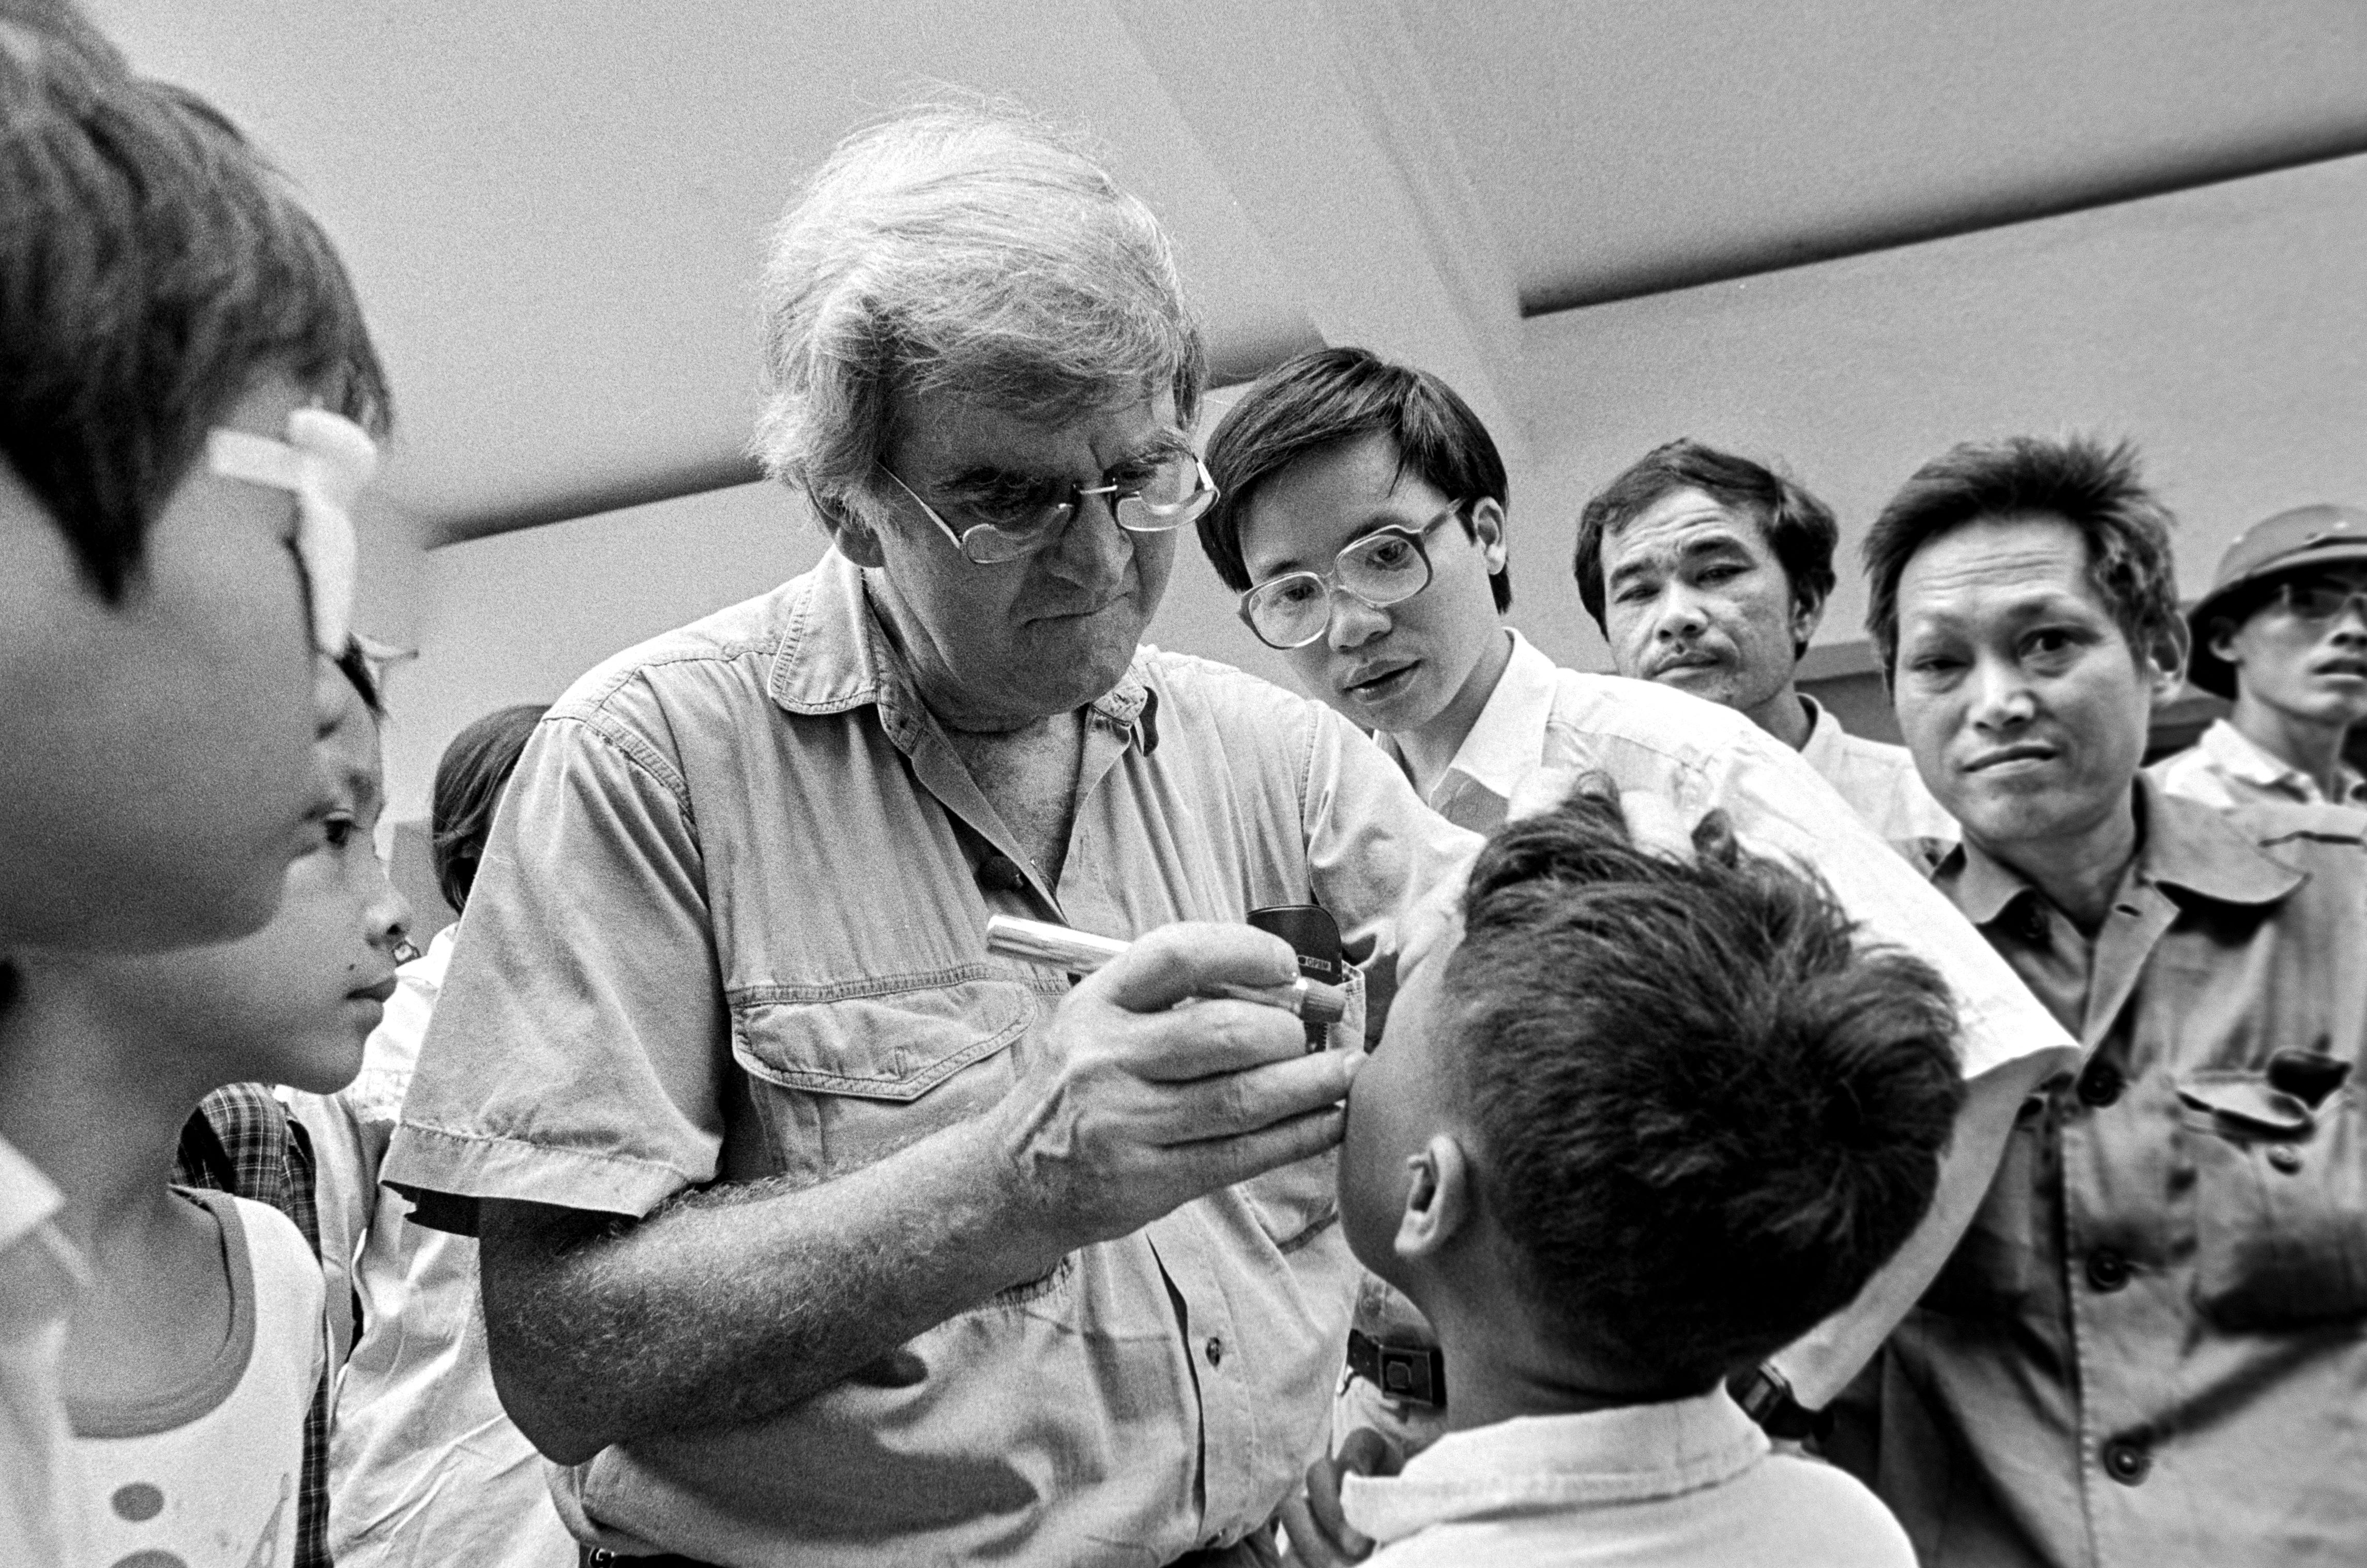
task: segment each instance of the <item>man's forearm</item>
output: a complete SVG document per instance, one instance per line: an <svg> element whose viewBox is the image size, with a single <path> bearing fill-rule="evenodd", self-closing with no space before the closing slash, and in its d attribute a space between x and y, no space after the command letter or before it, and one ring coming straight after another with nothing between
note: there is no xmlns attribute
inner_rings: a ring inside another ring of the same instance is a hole
<svg viewBox="0 0 2367 1568"><path fill-rule="evenodd" d="M484 1303L495 1382L511 1416L546 1455L576 1463L614 1441L680 1428L716 1429L767 1417L854 1374L907 1340L1003 1288L1055 1267L1065 1247L1015 1209L1007 1186L989 1176L998 1158L984 1127L973 1122L947 1129L872 1166L815 1187L763 1182L691 1194L620 1230L599 1216L529 1204L487 1203L482 1247Z"/></svg>
<svg viewBox="0 0 2367 1568"><path fill-rule="evenodd" d="M1885 1339L1923 1294L1954 1249L1987 1194L2021 1105L2054 1062L2045 1058L2025 1058L2009 1063L1968 1083L1930 1212L1908 1239L1850 1304L1771 1359L1802 1406L1817 1410L1830 1403L1872 1359Z"/></svg>

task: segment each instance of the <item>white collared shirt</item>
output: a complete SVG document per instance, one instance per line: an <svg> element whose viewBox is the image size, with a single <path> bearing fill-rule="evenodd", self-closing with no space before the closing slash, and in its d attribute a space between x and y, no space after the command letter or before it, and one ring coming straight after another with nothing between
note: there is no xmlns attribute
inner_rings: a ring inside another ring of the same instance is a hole
<svg viewBox="0 0 2367 1568"><path fill-rule="evenodd" d="M2221 809L2259 802L2367 807L2367 779L2348 765L2342 766L2340 795L2329 797L2313 776L2267 751L2226 719L2214 720L2192 747L2156 762L2146 771L2165 791Z"/></svg>
<svg viewBox="0 0 2367 1568"><path fill-rule="evenodd" d="M1928 791L1907 748L1850 735L1836 716L1814 698L1802 694L1800 697L1812 727L1800 753L1885 840L1897 844L1927 840L1948 845L1961 840L1961 832L1954 819Z"/></svg>
<svg viewBox="0 0 2367 1568"><path fill-rule="evenodd" d="M1900 1526L1867 1488L1840 1470L1805 1458L1771 1454L1765 1437L1722 1388L1696 1398L1574 1415L1523 1417L1447 1436L1409 1461L1397 1478L1343 1476L1341 1503L1349 1524L1382 1544L1370 1568L1481 1563L1559 1568L1614 1562L1627 1568L1746 1563L1761 1568L1913 1568L1914 1555Z"/></svg>
<svg viewBox="0 0 2367 1568"><path fill-rule="evenodd" d="M80 1255L57 1225L64 1198L30 1160L5 1140L0 1140L0 1563L66 1562L79 1537L66 1504L74 1463L59 1368L70 1309L85 1280Z"/></svg>
<svg viewBox="0 0 2367 1568"><path fill-rule="evenodd" d="M1856 815L1806 760L1739 713L1659 683L1560 669L1514 630L1512 653L1494 692L1453 761L1427 792L1427 804L1458 826L1486 833L1502 823L1513 789L1539 765L1580 769L1603 775L1618 789L1635 829L1686 834L1711 809L1724 810L1744 848L1814 868L1871 937L1915 951L1949 978L1964 1023L1963 1057L1967 1078L2036 1055L2073 1063L2070 1041L1978 935L1931 888L1923 874ZM1384 735L1379 744L1402 767L1402 752Z"/></svg>

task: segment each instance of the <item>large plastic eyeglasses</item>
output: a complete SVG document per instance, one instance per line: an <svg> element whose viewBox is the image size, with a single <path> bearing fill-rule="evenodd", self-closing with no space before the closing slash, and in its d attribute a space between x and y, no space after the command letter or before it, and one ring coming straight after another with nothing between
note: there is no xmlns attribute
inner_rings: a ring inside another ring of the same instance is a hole
<svg viewBox="0 0 2367 1568"><path fill-rule="evenodd" d="M2320 624L2330 623L2341 616L2352 604L2367 604L2367 585L2331 581L2300 582L2289 581L2279 586L2278 604L2295 619Z"/></svg>
<svg viewBox="0 0 2367 1568"><path fill-rule="evenodd" d="M1104 496L1118 527L1131 534L1169 533L1198 517L1217 497L1217 491L1202 462L1190 453L1177 452L1139 467L1124 478L1096 486L1048 479L1032 493L993 507L1009 516L978 521L958 530L882 462L879 468L939 526L968 561L983 566L1009 561L1047 547L1063 532L1086 496ZM989 509L982 503L967 508L973 513Z"/></svg>
<svg viewBox="0 0 2367 1568"><path fill-rule="evenodd" d="M1458 500L1415 529L1389 525L1356 539L1338 552L1329 575L1305 570L1290 572L1248 590L1240 599L1239 615L1263 643L1285 651L1310 644L1324 635L1331 621L1333 591L1344 592L1373 609L1384 608L1420 594L1432 581L1432 567L1422 540L1441 525L1459 513L1466 502Z"/></svg>

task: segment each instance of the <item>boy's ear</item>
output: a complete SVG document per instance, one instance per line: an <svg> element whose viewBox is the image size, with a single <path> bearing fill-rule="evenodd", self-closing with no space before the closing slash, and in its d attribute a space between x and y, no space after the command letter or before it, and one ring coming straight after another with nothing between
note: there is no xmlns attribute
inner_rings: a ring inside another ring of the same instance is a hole
<svg viewBox="0 0 2367 1568"><path fill-rule="evenodd" d="M1434 1134L1408 1162L1409 1182L1406 1204L1392 1247L1399 1259L1414 1263L1432 1262L1471 1225L1475 1207L1474 1171L1461 1145L1450 1134Z"/></svg>
<svg viewBox="0 0 2367 1568"><path fill-rule="evenodd" d="M1492 576L1504 569L1508 557L1506 536L1506 514L1501 503L1489 497L1482 497L1472 506L1469 515L1471 531L1475 540L1480 547L1489 574Z"/></svg>

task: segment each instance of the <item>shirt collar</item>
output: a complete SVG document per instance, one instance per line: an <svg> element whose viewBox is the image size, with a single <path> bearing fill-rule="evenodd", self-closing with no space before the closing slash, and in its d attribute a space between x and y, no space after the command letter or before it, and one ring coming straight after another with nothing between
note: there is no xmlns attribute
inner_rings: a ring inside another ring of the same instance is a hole
<svg viewBox="0 0 2367 1568"><path fill-rule="evenodd" d="M778 646L767 679L767 694L784 711L801 716L837 715L868 704L878 707L881 724L899 749L909 752L927 715L866 592L865 571L833 547L784 598ZM1134 743L1149 750L1156 742L1151 728L1155 699L1145 678L1146 659L1155 650L1139 646L1124 677L1091 705L1093 712L1118 729L1132 729Z"/></svg>
<svg viewBox="0 0 2367 1568"><path fill-rule="evenodd" d="M1556 698L1558 672L1552 660L1513 628L1504 628L1513 646L1509 660L1484 707L1426 803L1438 809L1455 787L1457 776L1507 801L1519 783L1537 766L1543 752L1544 737ZM1403 767L1403 755L1392 736L1377 737L1384 750Z"/></svg>
<svg viewBox="0 0 2367 1568"><path fill-rule="evenodd" d="M1813 696L1802 693L1797 695L1806 713L1809 723L1808 734L1801 748L1801 756L1821 771L1823 761L1840 747L1846 733L1840 722Z"/></svg>
<svg viewBox="0 0 2367 1568"><path fill-rule="evenodd" d="M2225 904L2259 906L2277 902L2301 884L2302 874L2267 856L2219 811L2166 795L2151 778L2140 773L2135 784L2142 836L2133 878ZM1940 862L1935 877L1954 880L1954 901L1968 920L1979 927L1994 922L2021 893L2033 886L2020 874L1966 838Z"/></svg>
<svg viewBox="0 0 2367 1568"><path fill-rule="evenodd" d="M2214 719L2197 742L2198 749L2221 772L2236 779L2265 788L2280 790L2305 804L2322 802L2327 797L2308 774L2266 750L2225 718ZM2352 804L2367 785L2357 772L2344 763L2340 772L2342 789L2337 804Z"/></svg>
<svg viewBox="0 0 2367 1568"><path fill-rule="evenodd" d="M1445 1437L1410 1461L1396 1478L1343 1476L1341 1501L1350 1525L1377 1541L1396 1540L1441 1522L1506 1510L1597 1506L1672 1496L1730 1481L1760 1461L1769 1450L1767 1438L1722 1388L1694 1398L1565 1416L1521 1417Z"/></svg>

